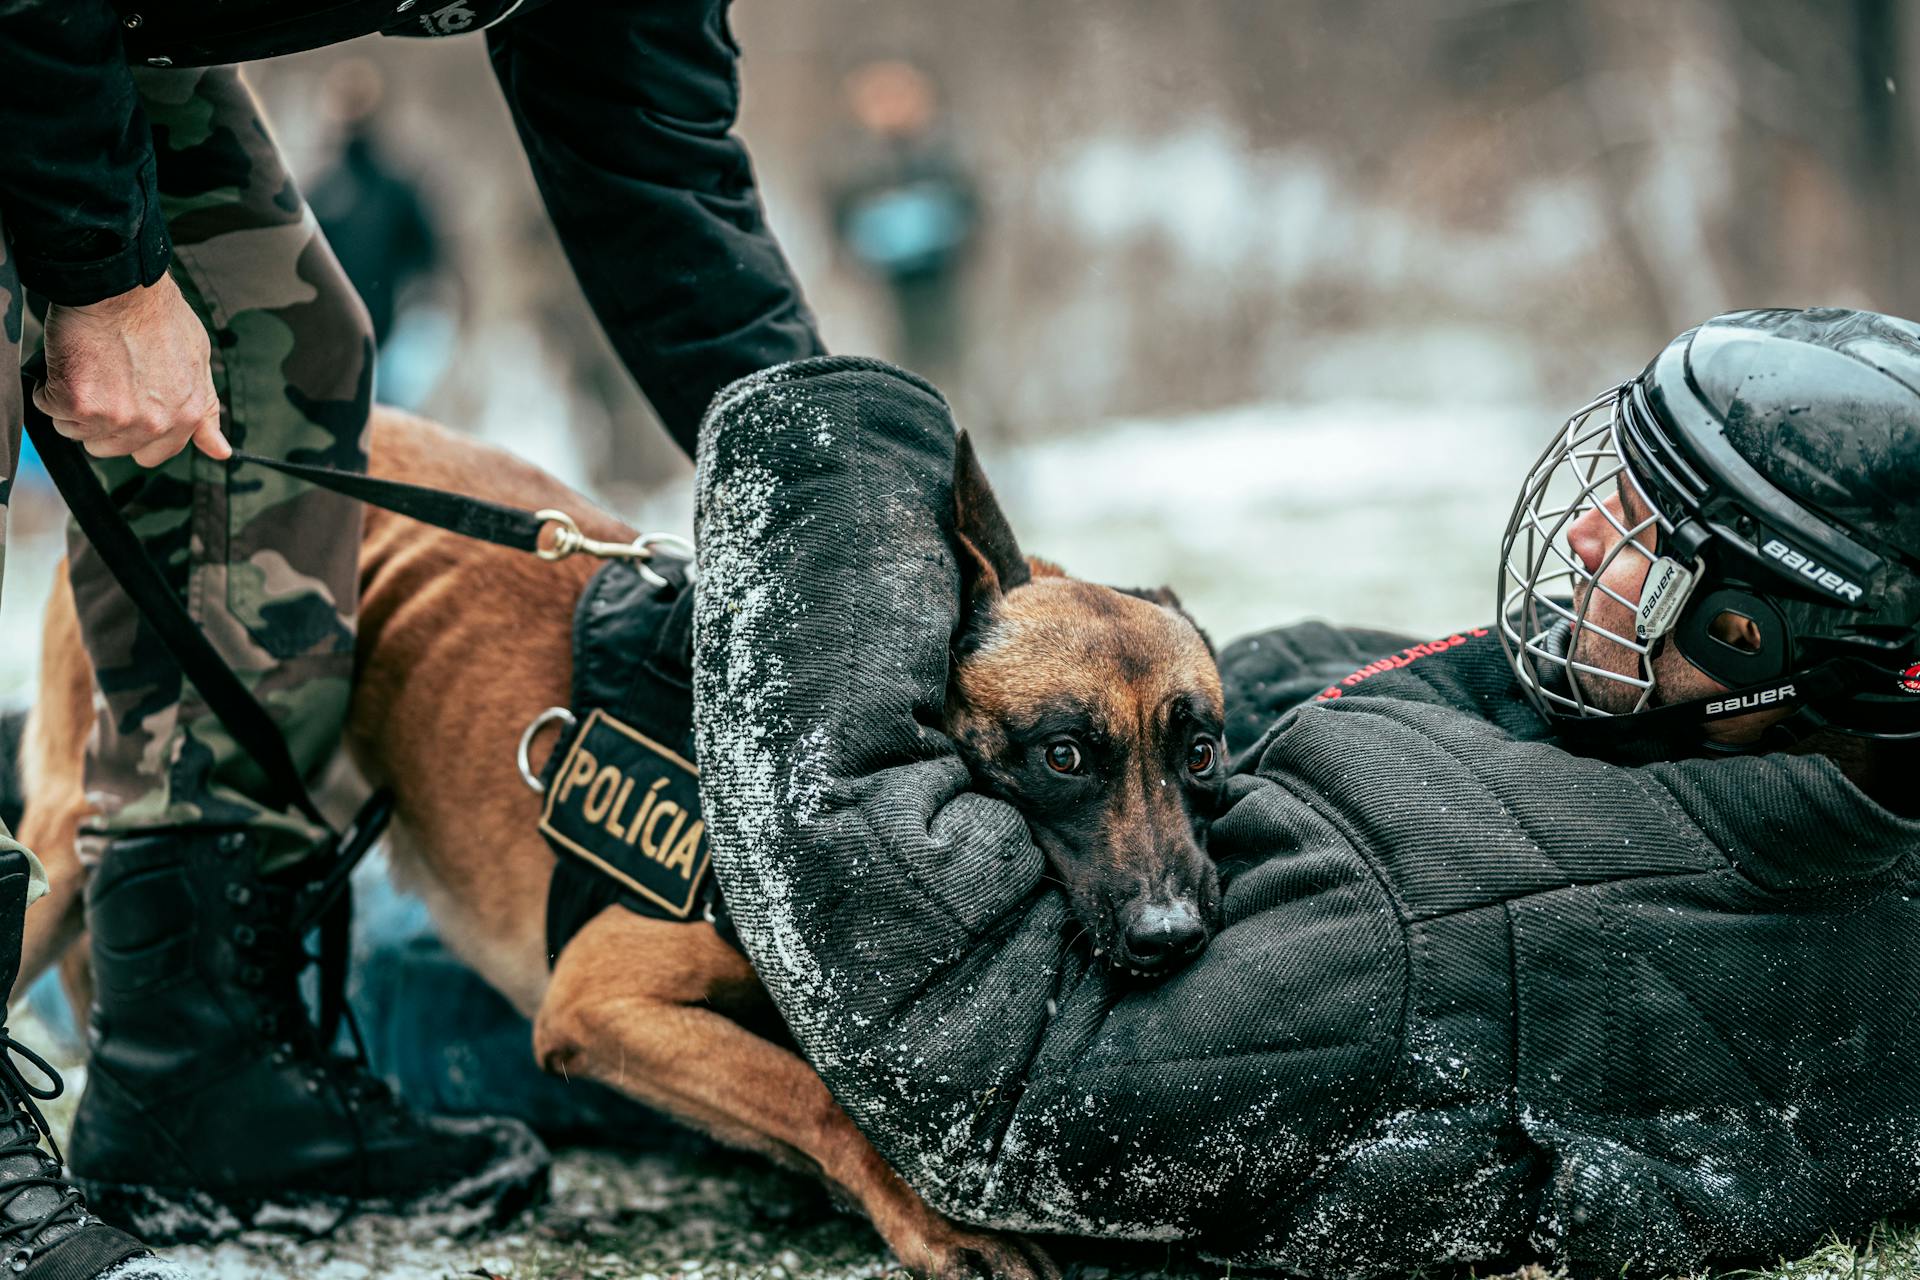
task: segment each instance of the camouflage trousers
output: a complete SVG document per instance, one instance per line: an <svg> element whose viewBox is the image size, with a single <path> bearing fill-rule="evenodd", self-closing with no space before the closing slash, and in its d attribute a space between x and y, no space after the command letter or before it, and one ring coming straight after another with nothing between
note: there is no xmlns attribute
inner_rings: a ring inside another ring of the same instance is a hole
<svg viewBox="0 0 1920 1280"><path fill-rule="evenodd" d="M364 471L374 348L367 314L289 176L252 96L234 68L133 71L154 138L161 208L173 237L172 276L208 331L224 429L236 449ZM282 728L297 763L309 779L327 764L339 742L351 684L361 517L359 505L259 467L227 468L190 447L163 466L147 470L127 459L96 460L96 470L197 623ZM98 721L87 752L87 787L100 812L82 834L83 857L113 836L155 827L244 826L253 832L263 871L297 862L322 834L301 817L260 802L264 775L206 707L83 536L69 530L70 573L85 641L98 681Z"/></svg>

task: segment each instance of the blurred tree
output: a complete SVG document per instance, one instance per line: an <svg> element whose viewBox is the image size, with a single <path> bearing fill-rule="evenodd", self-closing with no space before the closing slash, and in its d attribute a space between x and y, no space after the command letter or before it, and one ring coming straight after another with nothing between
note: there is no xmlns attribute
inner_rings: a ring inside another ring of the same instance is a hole
<svg viewBox="0 0 1920 1280"><path fill-rule="evenodd" d="M1920 312L1920 261L1912 228L1915 150L1911 121L1898 93L1905 60L1904 6L1897 0L1852 0L1844 6L1810 0L1725 0L1737 41L1730 58L1739 95L1741 128L1732 149L1740 199L1727 218L1727 242L1735 253L1743 283L1757 301L1851 301L1905 314Z"/></svg>
<svg viewBox="0 0 1920 1280"><path fill-rule="evenodd" d="M1897 98L1905 49L1902 30L1906 8L1899 0L1853 0L1855 88L1859 115L1859 144L1855 151L1855 179L1865 203L1872 260L1868 265L1884 309L1911 316L1920 308L1920 261L1916 261L1915 208L1915 148L1910 117Z"/></svg>

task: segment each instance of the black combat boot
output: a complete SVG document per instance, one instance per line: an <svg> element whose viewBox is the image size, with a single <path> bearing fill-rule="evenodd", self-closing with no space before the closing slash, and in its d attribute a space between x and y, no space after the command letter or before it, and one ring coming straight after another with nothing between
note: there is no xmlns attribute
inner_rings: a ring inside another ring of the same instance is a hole
<svg viewBox="0 0 1920 1280"><path fill-rule="evenodd" d="M6 1114L0 1121L0 1264L7 1275L30 1280L183 1280L187 1274L174 1264L155 1258L142 1243L91 1214L81 1193L63 1176L60 1159L37 1102L57 1097L63 1089L58 1075L40 1056L19 1043L0 1024L0 1103ZM14 848L0 852L0 993L10 992L18 975L29 881L28 859ZM30 1082L13 1060L21 1057L46 1081L42 1086Z"/></svg>
<svg viewBox="0 0 1920 1280"><path fill-rule="evenodd" d="M532 1131L512 1120L426 1118L407 1109L356 1060L331 1053L320 1042L299 991L299 975L309 962L299 933L313 906L306 870L262 878L255 869L256 847L247 833L194 831L118 839L109 846L88 887L94 987L89 1076L69 1143L70 1167L99 1212L158 1241L204 1240L251 1227L320 1234L355 1212L437 1218L438 1229L455 1231L497 1223L545 1194L549 1157Z"/></svg>

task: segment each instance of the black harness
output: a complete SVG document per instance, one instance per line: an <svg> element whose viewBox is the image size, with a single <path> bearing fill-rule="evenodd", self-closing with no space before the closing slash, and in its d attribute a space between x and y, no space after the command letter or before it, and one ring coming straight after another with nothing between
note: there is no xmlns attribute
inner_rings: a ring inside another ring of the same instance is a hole
<svg viewBox="0 0 1920 1280"><path fill-rule="evenodd" d="M650 583L636 564L611 561L592 576L574 611L572 714L539 776L544 788L539 829L557 854L545 916L549 965L578 931L604 908L617 904L644 916L677 921L705 917L737 948L711 866L694 760L691 677L693 594L685 560L659 554L648 565L665 585Z"/></svg>

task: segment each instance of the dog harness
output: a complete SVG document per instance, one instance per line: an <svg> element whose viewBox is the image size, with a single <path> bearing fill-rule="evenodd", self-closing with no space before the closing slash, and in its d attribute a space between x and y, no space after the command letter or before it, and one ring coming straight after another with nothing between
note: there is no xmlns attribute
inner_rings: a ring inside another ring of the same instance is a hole
<svg viewBox="0 0 1920 1280"><path fill-rule="evenodd" d="M694 759L691 682L693 594L686 560L661 554L650 561L656 583L634 561L611 561L594 574L581 596L574 615L572 713L556 716L566 725L539 776L543 791L539 829L556 853L546 916L548 963L553 964L568 941L602 910L616 904L648 917L678 921L705 918L736 946L711 866Z"/></svg>

